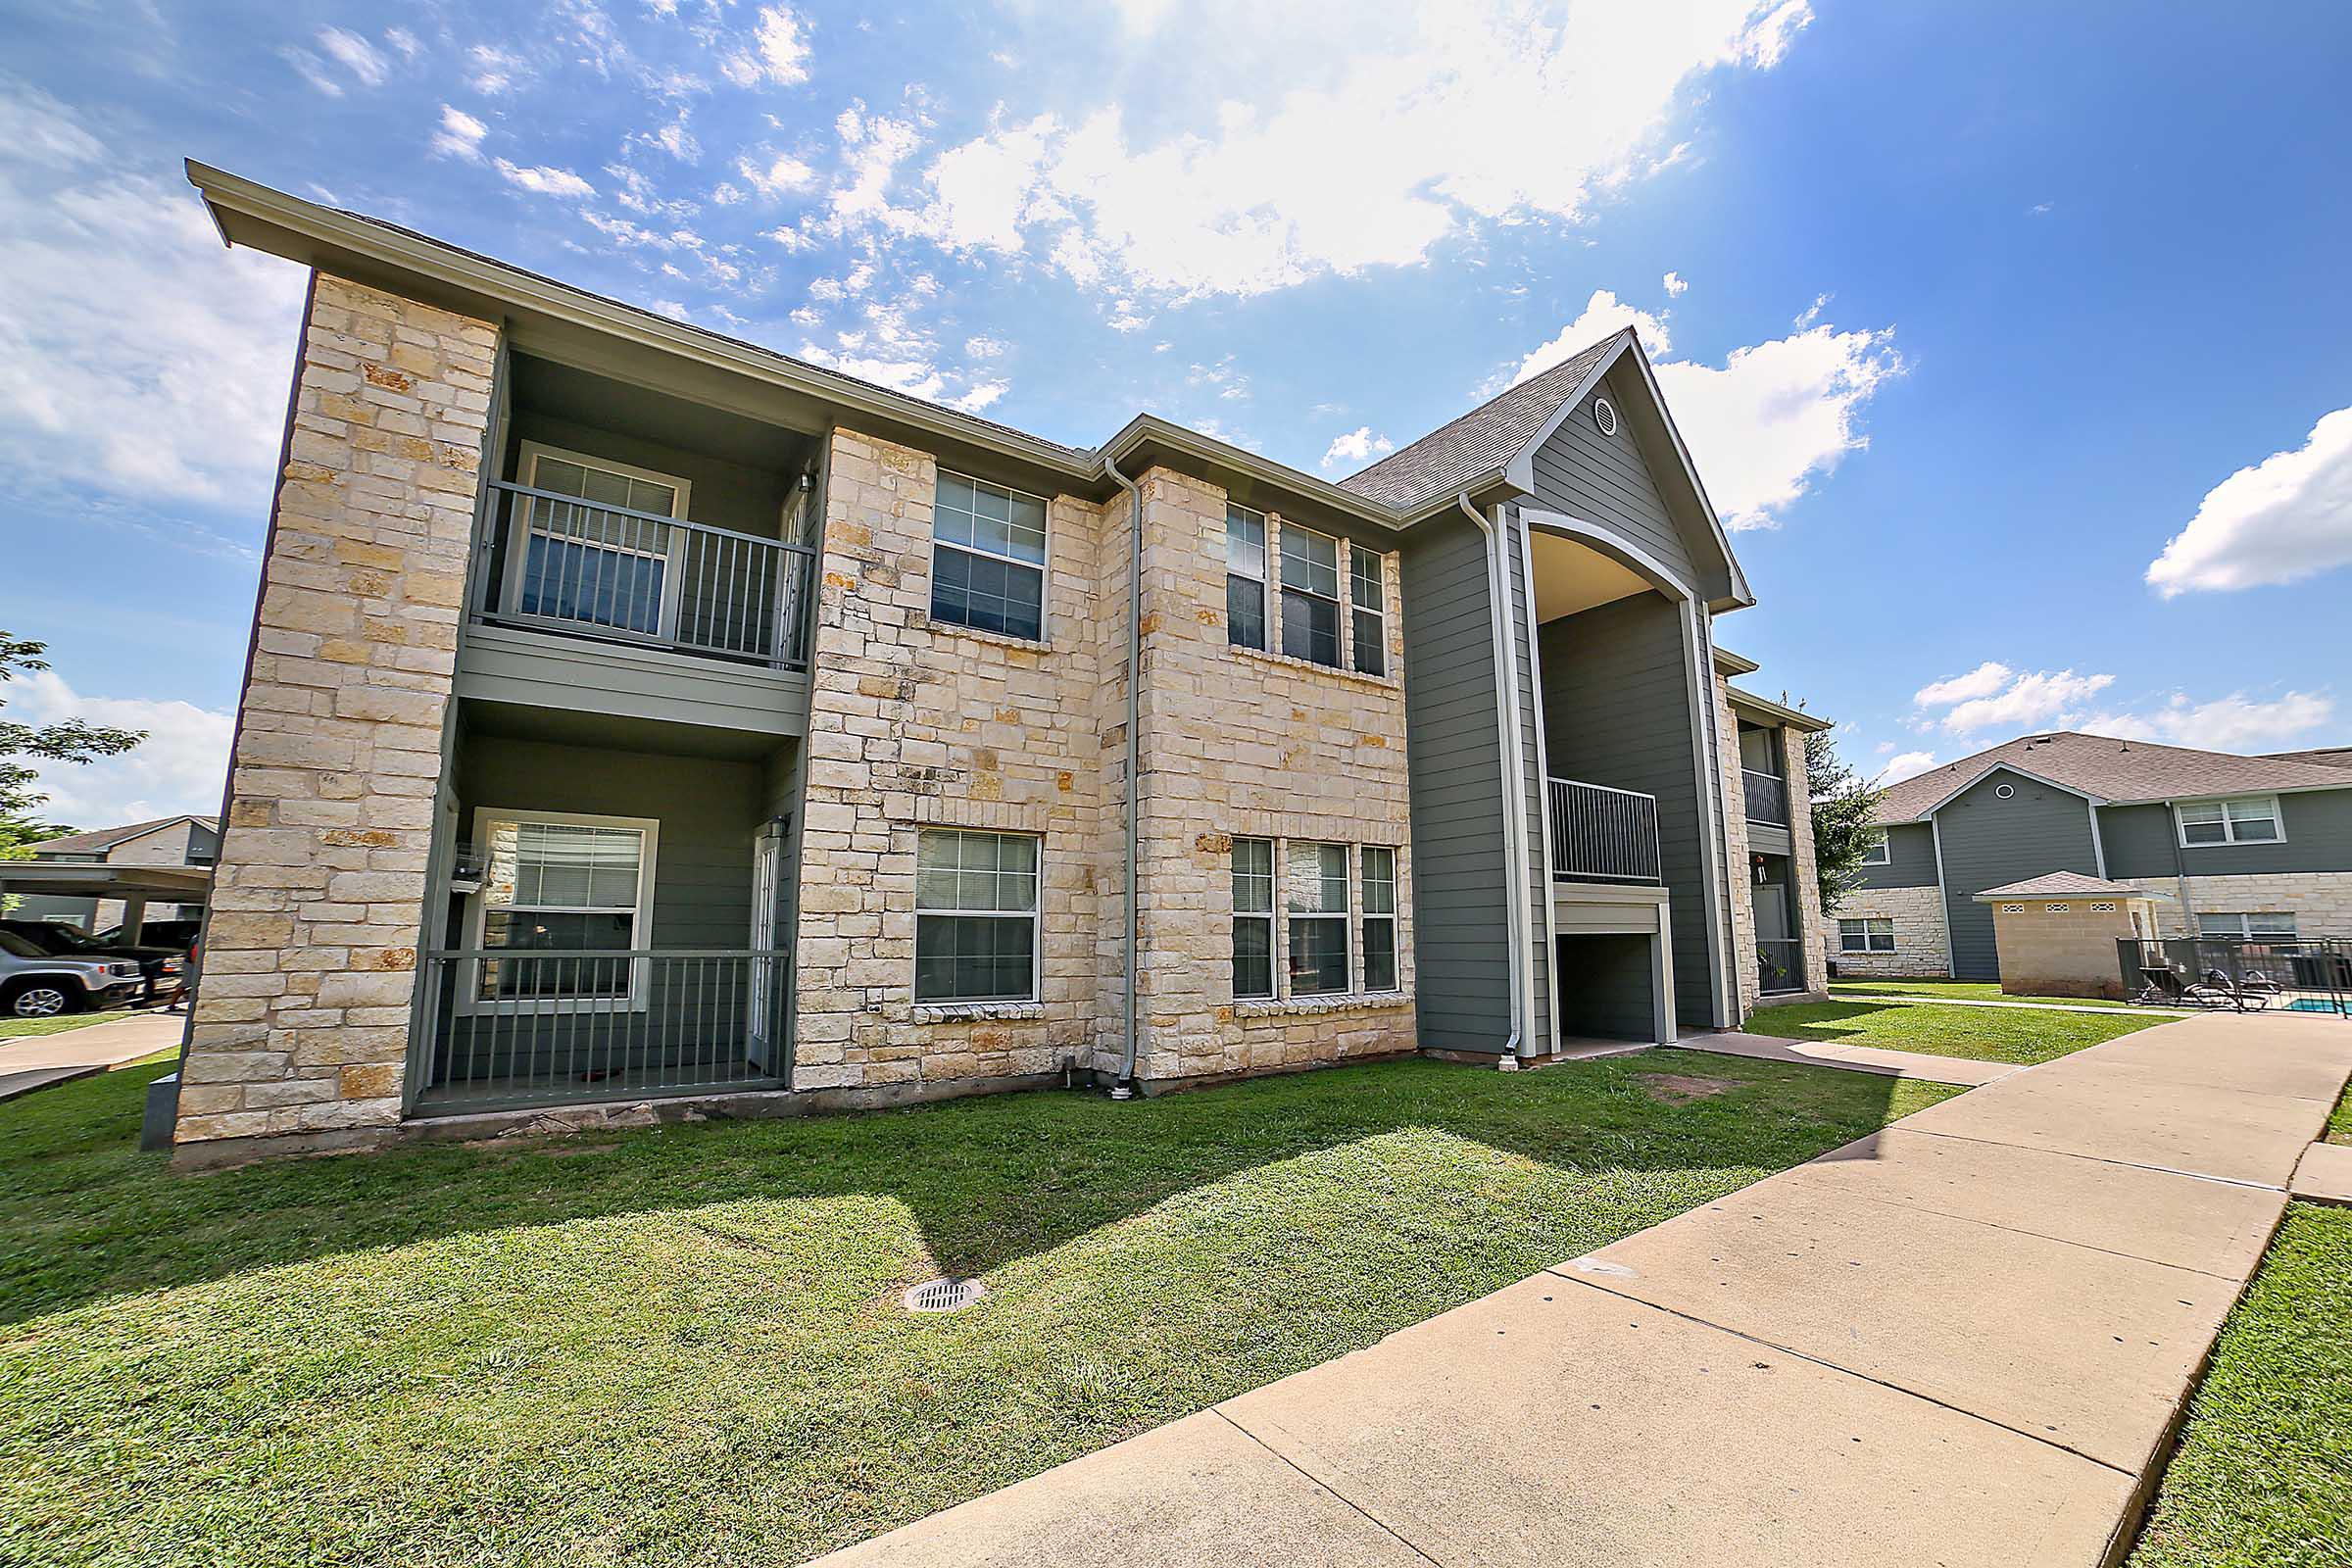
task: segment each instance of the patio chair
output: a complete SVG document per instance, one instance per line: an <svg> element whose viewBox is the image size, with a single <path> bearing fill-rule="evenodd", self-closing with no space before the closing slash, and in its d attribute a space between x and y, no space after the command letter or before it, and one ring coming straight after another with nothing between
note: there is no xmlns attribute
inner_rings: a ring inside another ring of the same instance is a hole
<svg viewBox="0 0 2352 1568"><path fill-rule="evenodd" d="M2167 964L2142 967L2143 988L2131 999L2134 1004L2220 1009L2242 1009L2241 996L2224 984L2219 987L2203 983L2189 983L2180 971Z"/></svg>

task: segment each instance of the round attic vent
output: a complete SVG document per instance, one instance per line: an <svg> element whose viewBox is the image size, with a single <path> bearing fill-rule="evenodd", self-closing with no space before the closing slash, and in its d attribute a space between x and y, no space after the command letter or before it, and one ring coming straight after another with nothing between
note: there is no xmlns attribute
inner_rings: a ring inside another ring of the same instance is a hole
<svg viewBox="0 0 2352 1568"><path fill-rule="evenodd" d="M2007 800L2013 798L2015 791L2012 785L2004 783L1996 786L1995 793L1996 799Z"/></svg>
<svg viewBox="0 0 2352 1568"><path fill-rule="evenodd" d="M1594 399L1592 410L1594 422L1602 434L1612 436L1617 433L1618 425L1617 414L1611 402L1604 397Z"/></svg>
<svg viewBox="0 0 2352 1568"><path fill-rule="evenodd" d="M956 1311L975 1303L985 1293L985 1287L980 1281L968 1279L939 1278L912 1286L904 1293L901 1303L907 1311L921 1313L936 1313Z"/></svg>

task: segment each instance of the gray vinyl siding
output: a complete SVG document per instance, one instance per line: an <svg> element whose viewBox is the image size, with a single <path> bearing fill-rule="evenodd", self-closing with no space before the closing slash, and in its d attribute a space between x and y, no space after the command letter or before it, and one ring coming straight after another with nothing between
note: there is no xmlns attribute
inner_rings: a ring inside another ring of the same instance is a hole
<svg viewBox="0 0 2352 1568"><path fill-rule="evenodd" d="M806 734L810 688L807 674L622 643L610 643L528 627L470 624L463 634L457 656L455 684L460 698L748 731L783 738Z"/></svg>
<svg viewBox="0 0 2352 1568"><path fill-rule="evenodd" d="M1669 890L1678 1016L1693 1024L1714 1018L1705 884L1708 871L1706 813L1697 794L1695 735L1680 609L1661 595L1648 592L1552 620L1541 629L1548 762L1555 776L1654 795L1658 801L1661 869Z"/></svg>
<svg viewBox="0 0 2352 1568"><path fill-rule="evenodd" d="M1623 414L1629 399L1603 388L1621 412L1617 434L1605 437L1593 421L1591 395L1534 454L1534 505L1614 530L1688 582L1697 578L1691 556L1633 437L1631 420Z"/></svg>
<svg viewBox="0 0 2352 1568"><path fill-rule="evenodd" d="M2173 876L2183 867L2190 876L2336 871L2352 871L2352 788L2278 796L2283 840L2278 843L2177 847L2177 832L2171 808L2163 804L2105 808L2100 814L2110 875L2117 877Z"/></svg>
<svg viewBox="0 0 2352 1568"><path fill-rule="evenodd" d="M1426 1049L1499 1053L1510 1027L1508 945L1496 707L1497 699L1483 535L1465 519L1442 516L1410 530L1401 546L1405 653L1417 1018L1420 1043Z"/></svg>
<svg viewBox="0 0 2352 1568"><path fill-rule="evenodd" d="M1943 807L1937 813L1945 877L1945 905L1956 979L1997 980L1998 966L1991 909L1972 896L1980 891L2056 871L2098 874L2087 804L2082 797L1998 768ZM2001 783L2015 787L2012 799L1999 800L1994 792Z"/></svg>
<svg viewBox="0 0 2352 1568"><path fill-rule="evenodd" d="M1534 1041L1546 1044L1553 1038L1546 924L1551 896L1544 868L1544 760L1540 747L1542 717L1537 700L1535 608L1527 591L1527 535L1516 507L1506 509L1505 525L1510 554L1509 583L1514 626L1514 678L1518 686L1519 743L1523 771L1520 794L1525 811L1529 884L1523 891L1533 1002L1532 1028Z"/></svg>
<svg viewBox="0 0 2352 1568"><path fill-rule="evenodd" d="M1934 886L1937 879L1934 828L1925 823L1891 825L1887 830L1889 864L1862 866L1859 886L1865 888L1908 888Z"/></svg>

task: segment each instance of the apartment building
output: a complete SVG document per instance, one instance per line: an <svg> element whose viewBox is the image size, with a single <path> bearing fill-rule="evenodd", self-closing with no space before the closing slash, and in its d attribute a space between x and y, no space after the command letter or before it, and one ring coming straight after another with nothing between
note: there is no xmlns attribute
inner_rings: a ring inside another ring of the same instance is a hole
<svg viewBox="0 0 2352 1568"><path fill-rule="evenodd" d="M236 738L200 996L171 1119L191 1157L692 1114L783 1114L1072 1082L1142 1094L1243 1075L1422 1053L1516 1068L1588 1047L1737 1025L1762 992L1819 992L1825 965L1801 780L1804 716L1730 685L1755 666L1713 646L1714 617L1753 602L1634 335L1620 332L1338 485L1143 414L1096 449L1074 449L597 297L417 234L190 165L223 236L314 270Z"/></svg>

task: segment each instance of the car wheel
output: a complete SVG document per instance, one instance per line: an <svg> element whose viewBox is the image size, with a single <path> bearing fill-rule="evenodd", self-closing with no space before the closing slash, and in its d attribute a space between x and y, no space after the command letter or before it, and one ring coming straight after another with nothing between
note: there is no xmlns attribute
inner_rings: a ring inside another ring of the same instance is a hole
<svg viewBox="0 0 2352 1568"><path fill-rule="evenodd" d="M62 1015L75 1010L78 1000L67 986L55 982L33 981L9 993L4 1008L8 1015L20 1018L48 1018Z"/></svg>

